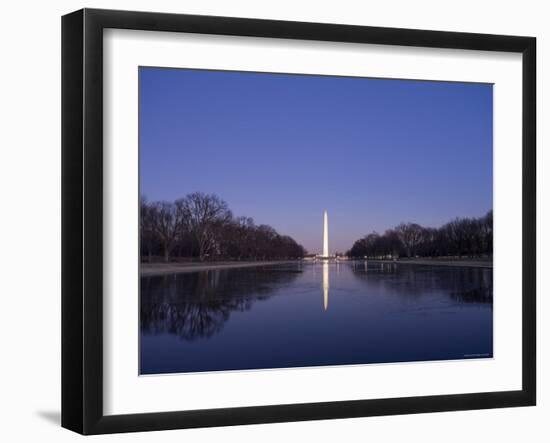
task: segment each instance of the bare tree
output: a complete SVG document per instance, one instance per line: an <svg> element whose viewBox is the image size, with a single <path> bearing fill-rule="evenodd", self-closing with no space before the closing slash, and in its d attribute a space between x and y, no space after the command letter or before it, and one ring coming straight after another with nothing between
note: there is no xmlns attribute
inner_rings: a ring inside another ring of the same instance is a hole
<svg viewBox="0 0 550 443"><path fill-rule="evenodd" d="M385 253L393 259L398 258L401 252L402 248L402 244L399 237L398 233L393 229L387 229L384 234L385 242L384 240L385 248Z"/></svg>
<svg viewBox="0 0 550 443"><path fill-rule="evenodd" d="M493 251L493 211L491 210L482 218L480 223L482 240L483 242L483 249L488 255L492 255Z"/></svg>
<svg viewBox="0 0 550 443"><path fill-rule="evenodd" d="M405 248L408 257L416 255L416 249L418 245L422 242L422 234L423 230L421 226L415 223L402 223L394 229Z"/></svg>
<svg viewBox="0 0 550 443"><path fill-rule="evenodd" d="M467 249L466 226L465 219L457 218L447 223L443 228L449 241L451 246L451 250L457 255L458 255L460 258Z"/></svg>
<svg viewBox="0 0 550 443"><path fill-rule="evenodd" d="M147 258L150 263L152 259L152 250L155 237L154 226L155 216L155 212L153 207L147 203L146 199L142 196L140 199L140 230L141 246L146 252Z"/></svg>
<svg viewBox="0 0 550 443"><path fill-rule="evenodd" d="M152 225L162 245L164 254L164 261L169 262L171 253L181 233L183 226L183 222L182 213L174 203L166 202L157 202L150 206L150 214L153 218Z"/></svg>
<svg viewBox="0 0 550 443"><path fill-rule="evenodd" d="M216 235L224 224L228 222L232 219L232 215L225 201L213 194L206 194L197 192L188 195L184 198L176 201L175 206L185 222L189 230L193 235L197 241L199 252L199 257L201 261L216 247Z"/></svg>

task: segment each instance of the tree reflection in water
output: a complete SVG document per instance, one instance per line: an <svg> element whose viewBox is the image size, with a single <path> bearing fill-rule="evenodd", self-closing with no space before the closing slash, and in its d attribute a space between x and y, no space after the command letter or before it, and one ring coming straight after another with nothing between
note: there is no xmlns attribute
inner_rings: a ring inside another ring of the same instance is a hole
<svg viewBox="0 0 550 443"><path fill-rule="evenodd" d="M421 265L413 265L389 263L370 263L359 261L352 264L354 274L358 279L368 280L370 285L379 286L382 290L387 289L389 293L393 294L397 293L403 296L419 296L434 291L444 291L454 302L463 303L493 304L493 270L489 268L461 267L452 267Z"/></svg>
<svg viewBox="0 0 550 443"><path fill-rule="evenodd" d="M264 266L253 268L229 269L145 277L141 277L141 297L140 326L143 334L154 335L166 333L176 335L187 341L210 337L220 332L232 313L250 310L255 302L268 299L281 287L292 284L301 272L302 266L291 265L279 267ZM417 298L429 293L445 293L454 303L491 305L493 301L493 273L491 268L474 268L371 263L367 265L363 261L346 264L361 283L357 290L367 295L374 289L377 293L400 297ZM328 264L323 267L322 286L325 311L328 307Z"/></svg>
<svg viewBox="0 0 550 443"><path fill-rule="evenodd" d="M301 271L294 269L260 267L243 269L216 270L156 276L141 277L140 325L142 333L154 335L164 333L174 334L187 341L210 337L223 329L225 323L229 318L232 311L248 311L254 302L267 299L272 295L274 290L292 282Z"/></svg>

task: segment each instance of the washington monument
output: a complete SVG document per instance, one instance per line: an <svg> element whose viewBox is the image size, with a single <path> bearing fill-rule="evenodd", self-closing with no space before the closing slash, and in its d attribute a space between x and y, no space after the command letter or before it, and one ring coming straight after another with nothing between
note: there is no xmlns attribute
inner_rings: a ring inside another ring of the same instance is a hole
<svg viewBox="0 0 550 443"><path fill-rule="evenodd" d="M323 241L323 252L322 257L324 258L328 258L329 256L328 235L328 217L326 209L324 212L324 220Z"/></svg>

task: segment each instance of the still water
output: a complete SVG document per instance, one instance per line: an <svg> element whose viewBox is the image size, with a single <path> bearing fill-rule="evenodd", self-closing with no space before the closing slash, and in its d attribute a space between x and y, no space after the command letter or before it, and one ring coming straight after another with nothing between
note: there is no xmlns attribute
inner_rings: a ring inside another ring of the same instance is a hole
<svg viewBox="0 0 550 443"><path fill-rule="evenodd" d="M145 277L141 277L140 330L140 372L145 374L377 363L493 357L493 302L492 269L417 265L344 262L340 263L295 263Z"/></svg>

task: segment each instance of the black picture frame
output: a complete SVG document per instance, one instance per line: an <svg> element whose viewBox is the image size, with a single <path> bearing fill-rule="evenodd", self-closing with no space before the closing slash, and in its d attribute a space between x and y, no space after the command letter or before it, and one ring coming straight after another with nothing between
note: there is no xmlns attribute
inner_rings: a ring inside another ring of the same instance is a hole
<svg viewBox="0 0 550 443"><path fill-rule="evenodd" d="M83 9L64 16L62 20L62 426L83 434L95 434L292 421L523 406L536 405L536 100L536 38L526 37L417 30L220 17ZM522 86L523 221L522 344L522 390L513 391L328 402L121 415L103 415L102 274L103 258L103 165L103 88L103 30L108 28L293 39L509 52L522 54L523 73Z"/></svg>

